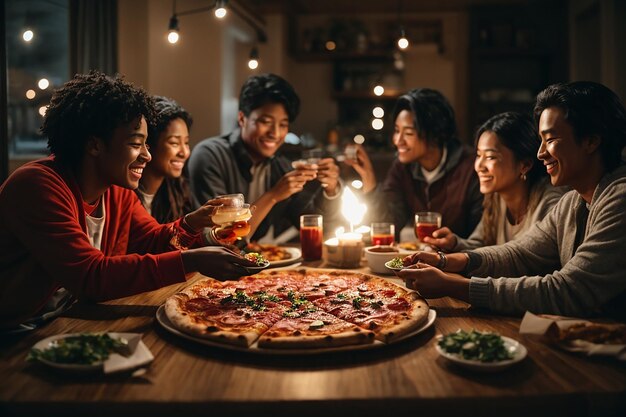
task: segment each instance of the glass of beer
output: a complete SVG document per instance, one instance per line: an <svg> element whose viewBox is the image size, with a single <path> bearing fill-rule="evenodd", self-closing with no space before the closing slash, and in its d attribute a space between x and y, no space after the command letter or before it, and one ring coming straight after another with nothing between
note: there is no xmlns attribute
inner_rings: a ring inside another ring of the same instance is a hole
<svg viewBox="0 0 626 417"><path fill-rule="evenodd" d="M245 203L240 206L234 205L225 205L218 207L210 219L218 226L215 231L215 233L219 240L232 245L236 240L241 239L247 235L250 231L249 219L251 218L250 204Z"/></svg>
<svg viewBox="0 0 626 417"><path fill-rule="evenodd" d="M305 261L318 260L322 258L323 225L323 215L311 214L300 216L300 239L302 251L302 256Z"/></svg>
<svg viewBox="0 0 626 417"><path fill-rule="evenodd" d="M422 242L424 237L432 237L433 232L441 227L442 214L435 212L419 212L415 214L415 233L418 239Z"/></svg>
<svg viewBox="0 0 626 417"><path fill-rule="evenodd" d="M395 227L393 223L382 222L378 223L372 223L370 232L371 234L371 243L373 246L380 245L392 245L394 242L395 231Z"/></svg>

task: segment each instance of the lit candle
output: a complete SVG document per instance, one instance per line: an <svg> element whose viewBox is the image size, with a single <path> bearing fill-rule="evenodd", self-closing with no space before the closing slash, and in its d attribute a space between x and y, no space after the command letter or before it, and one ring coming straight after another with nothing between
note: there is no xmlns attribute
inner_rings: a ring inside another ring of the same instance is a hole
<svg viewBox="0 0 626 417"><path fill-rule="evenodd" d="M339 235L338 237L339 241L339 245L348 246L355 246L362 242L362 236L360 233L350 232L348 233L344 233Z"/></svg>

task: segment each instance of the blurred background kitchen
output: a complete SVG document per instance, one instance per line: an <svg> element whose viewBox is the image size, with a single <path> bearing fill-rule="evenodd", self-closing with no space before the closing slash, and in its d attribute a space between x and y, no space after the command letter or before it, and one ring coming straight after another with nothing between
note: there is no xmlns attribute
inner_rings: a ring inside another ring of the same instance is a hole
<svg viewBox="0 0 626 417"><path fill-rule="evenodd" d="M37 132L52 91L77 73L96 68L110 74L119 73L152 93L174 98L193 114L192 146L203 138L231 131L235 124L239 89L244 80L253 73L274 72L292 82L302 100L301 114L292 126L284 151L297 156L304 148L323 147L329 154L337 153L355 139L369 149L380 180L393 157L391 112L396 98L406 90L417 87L428 87L440 90L454 106L461 138L471 144L474 128L493 114L509 110L531 111L535 95L550 83L585 79L599 81L626 98L626 0L158 0L5 0L1 9L3 40L0 53L3 60L1 79L0 180L4 180L17 166L46 153L46 140Z"/></svg>

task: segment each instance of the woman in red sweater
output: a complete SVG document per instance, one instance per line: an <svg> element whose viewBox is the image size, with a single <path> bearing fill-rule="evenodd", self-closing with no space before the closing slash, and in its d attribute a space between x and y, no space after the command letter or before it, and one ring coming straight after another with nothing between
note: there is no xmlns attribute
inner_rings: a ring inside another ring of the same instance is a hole
<svg viewBox="0 0 626 417"><path fill-rule="evenodd" d="M144 91L119 78L112 78L97 72L86 75L77 75L53 94L41 131L48 137L50 157L29 163L16 170L0 188L0 328L6 328L52 316L68 307L75 298L97 301L118 298L184 281L186 273L199 272L219 278L235 277L247 273L240 265L253 266L250 262L222 247L187 248L196 245L203 227L211 225L209 218L215 207L208 204L172 223L161 225L148 214L133 191L138 185L144 168L151 158L147 145L147 120L154 116L153 101Z"/></svg>

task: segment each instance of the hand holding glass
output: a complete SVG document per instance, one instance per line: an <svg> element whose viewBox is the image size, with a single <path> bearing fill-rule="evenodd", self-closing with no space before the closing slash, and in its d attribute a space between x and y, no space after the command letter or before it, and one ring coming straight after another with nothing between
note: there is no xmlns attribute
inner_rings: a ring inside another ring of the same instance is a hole
<svg viewBox="0 0 626 417"><path fill-rule="evenodd" d="M441 227L441 223L442 217L440 213L434 212L419 212L415 214L415 233L417 238L422 242L424 237L432 237L433 232Z"/></svg>

